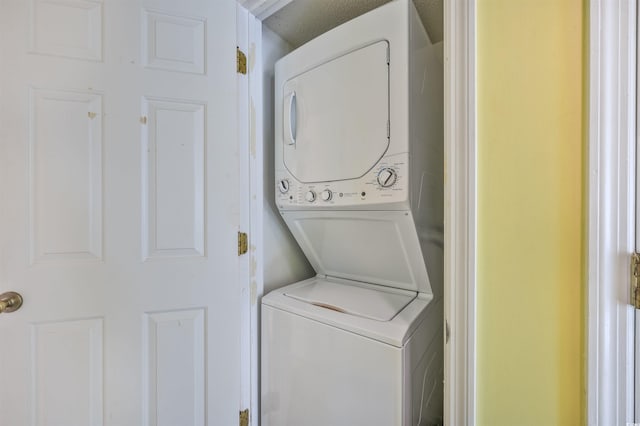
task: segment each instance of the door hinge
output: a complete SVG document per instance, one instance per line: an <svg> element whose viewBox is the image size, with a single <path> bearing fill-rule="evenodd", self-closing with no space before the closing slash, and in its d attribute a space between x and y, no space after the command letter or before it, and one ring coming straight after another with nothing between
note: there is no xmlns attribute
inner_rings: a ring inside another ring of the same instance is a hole
<svg viewBox="0 0 640 426"><path fill-rule="evenodd" d="M245 53L240 50L238 46L237 48L237 73L245 75L247 74L247 61Z"/></svg>
<svg viewBox="0 0 640 426"><path fill-rule="evenodd" d="M636 308L636 309L640 309L640 253L632 253L631 257L630 290L630 304Z"/></svg>
<svg viewBox="0 0 640 426"><path fill-rule="evenodd" d="M249 426L249 409L246 409L239 412L239 425L242 426Z"/></svg>
<svg viewBox="0 0 640 426"><path fill-rule="evenodd" d="M248 249L248 237L247 233L239 232L238 233L238 256L242 255L247 253Z"/></svg>

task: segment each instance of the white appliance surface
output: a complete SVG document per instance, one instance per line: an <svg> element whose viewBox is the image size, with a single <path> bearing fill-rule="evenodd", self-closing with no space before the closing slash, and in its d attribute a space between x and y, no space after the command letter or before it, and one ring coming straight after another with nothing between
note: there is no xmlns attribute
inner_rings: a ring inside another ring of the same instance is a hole
<svg viewBox="0 0 640 426"><path fill-rule="evenodd" d="M267 306L263 306L262 330L270 337L263 354L262 407L262 426L399 426L403 413L403 349L332 327L316 321Z"/></svg>
<svg viewBox="0 0 640 426"><path fill-rule="evenodd" d="M389 321L409 303L416 297L416 293L395 291L391 289L385 291L381 287L373 288L373 286L354 282L349 284L333 282L327 280L315 279L303 285L293 288L285 293L286 296L314 305L346 314L367 318L378 321Z"/></svg>
<svg viewBox="0 0 640 426"><path fill-rule="evenodd" d="M275 153L276 203L280 209L365 208L365 209L409 209L409 148L410 130L408 123L410 101L408 64L410 60L408 31L409 17L408 3L398 2L385 5L345 24L293 51L275 64ZM425 35L419 39L425 46L430 45Z"/></svg>
<svg viewBox="0 0 640 426"><path fill-rule="evenodd" d="M284 220L312 265L318 274L364 282L429 294L433 293L423 257L414 220L410 211L338 211L281 211Z"/></svg>
<svg viewBox="0 0 640 426"><path fill-rule="evenodd" d="M387 41L379 41L345 54L309 70L288 80L283 87L283 133L284 165L298 181L306 183L362 178L381 159L388 147L389 95L389 83L387 58L389 45Z"/></svg>
<svg viewBox="0 0 640 426"><path fill-rule="evenodd" d="M431 295L387 288L375 285L334 278L329 278L322 276L317 276L272 291L262 299L262 305L271 307L286 311L315 320L334 327L393 346L402 347L416 327L423 320L425 309L433 299ZM390 316L392 311L396 310L397 304L393 307L383 307L384 303L395 299L394 295L412 299L389 320L385 321L344 311L332 309L326 306L312 304L312 298L292 297L299 294L309 295L308 286L319 288L325 298L329 292L331 297L324 299L329 301L328 305L346 306L362 306L356 302L347 300L357 294L370 300L377 299L376 308L372 307L367 311L371 316L378 317ZM354 290L352 287L360 287L368 292ZM330 284L327 291L321 289L326 284ZM298 289L303 289L300 294Z"/></svg>
<svg viewBox="0 0 640 426"><path fill-rule="evenodd" d="M396 0L334 29L281 58L275 65L275 202L284 220L318 276L274 290L262 298L261 425L266 426L406 426L442 424L442 356L443 304L441 298L442 242L442 64L436 63L434 50L410 0Z"/></svg>
<svg viewBox="0 0 640 426"><path fill-rule="evenodd" d="M442 315L442 303L428 304L418 298L409 303L392 321L384 322L362 318L322 308L284 295L283 294L324 279L317 277L271 293L262 300L262 333L269 339L263 339L262 362L262 426L298 425L303 426L406 426L438 424L442 406L440 389L442 381L441 363L442 329L438 320ZM375 338L375 332L394 324L407 337L393 344ZM355 324L363 327L355 331Z"/></svg>

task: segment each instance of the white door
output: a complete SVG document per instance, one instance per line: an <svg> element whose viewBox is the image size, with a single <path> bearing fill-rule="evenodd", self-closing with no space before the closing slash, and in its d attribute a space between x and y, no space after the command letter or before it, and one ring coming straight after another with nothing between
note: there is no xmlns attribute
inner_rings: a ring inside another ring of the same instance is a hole
<svg viewBox="0 0 640 426"><path fill-rule="evenodd" d="M117 426L152 425L177 426L237 424L239 407L240 301L236 239L239 213L238 162L236 133L235 2L231 0L0 0L0 225L1 237L0 292L17 291L25 298L22 309L0 315L0 424L10 426Z"/></svg>

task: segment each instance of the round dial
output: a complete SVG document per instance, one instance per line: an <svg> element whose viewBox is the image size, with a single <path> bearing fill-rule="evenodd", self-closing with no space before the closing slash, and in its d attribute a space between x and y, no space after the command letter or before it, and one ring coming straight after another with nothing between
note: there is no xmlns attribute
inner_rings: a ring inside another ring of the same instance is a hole
<svg viewBox="0 0 640 426"><path fill-rule="evenodd" d="M308 202L312 202L315 201L316 197L316 193L314 191L310 190L305 194L305 198Z"/></svg>
<svg viewBox="0 0 640 426"><path fill-rule="evenodd" d="M396 182L397 178L397 174L395 170L390 168L384 168L378 173L377 180L379 184L383 187L390 187Z"/></svg>
<svg viewBox="0 0 640 426"><path fill-rule="evenodd" d="M330 201L332 198L332 191L328 189L326 189L321 192L321 199L326 202L326 201Z"/></svg>
<svg viewBox="0 0 640 426"><path fill-rule="evenodd" d="M288 192L290 188L289 182L288 179L283 179L278 182L278 188L280 192L280 193L284 194Z"/></svg>

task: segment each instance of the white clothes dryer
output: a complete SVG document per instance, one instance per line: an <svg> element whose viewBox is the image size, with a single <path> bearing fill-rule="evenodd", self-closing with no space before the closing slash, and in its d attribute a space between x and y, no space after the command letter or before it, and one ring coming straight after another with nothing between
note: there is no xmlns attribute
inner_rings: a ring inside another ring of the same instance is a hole
<svg viewBox="0 0 640 426"><path fill-rule="evenodd" d="M302 46L276 63L275 102L276 205L290 230L317 273L316 277L273 291L262 299L261 420L263 426L397 426L437 424L442 421L443 317L442 301L443 151L442 61L437 47L432 45L410 0L395 0L336 28Z"/></svg>

